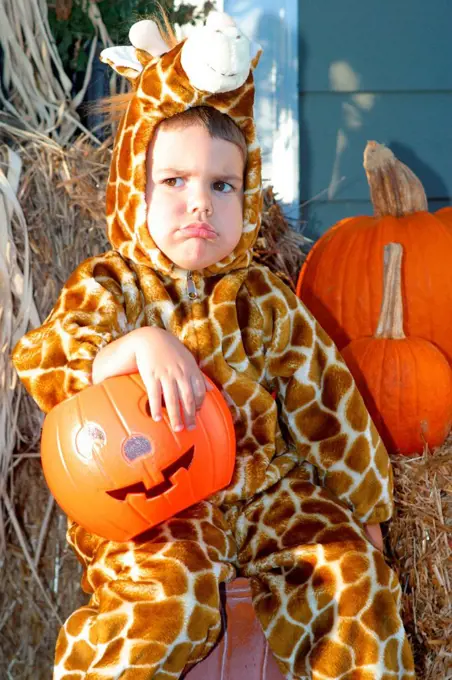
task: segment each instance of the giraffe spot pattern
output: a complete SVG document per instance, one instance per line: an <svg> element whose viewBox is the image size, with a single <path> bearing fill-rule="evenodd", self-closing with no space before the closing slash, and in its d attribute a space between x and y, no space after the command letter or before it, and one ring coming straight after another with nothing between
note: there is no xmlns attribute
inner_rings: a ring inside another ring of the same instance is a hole
<svg viewBox="0 0 452 680"><path fill-rule="evenodd" d="M335 597L337 588L336 577L330 568L326 566L321 566L316 569L312 579L312 585L317 603L317 607L319 610L323 609L329 605ZM332 610L328 610L332 614Z"/></svg>
<svg viewBox="0 0 452 680"><path fill-rule="evenodd" d="M291 593L287 603L287 610L290 616L296 621L304 626L308 626L315 617L310 605L308 596L309 584L305 584Z"/></svg>
<svg viewBox="0 0 452 680"><path fill-rule="evenodd" d="M255 610L264 629L266 629L272 621L276 613L278 612L281 605L281 600L278 594L270 592L259 598L255 598L254 603Z"/></svg>
<svg viewBox="0 0 452 680"><path fill-rule="evenodd" d="M165 657L167 646L154 642L139 642L137 641L129 651L128 660L131 665L150 665L148 666L156 665Z"/></svg>
<svg viewBox="0 0 452 680"><path fill-rule="evenodd" d="M352 658L350 650L344 645L329 639L323 639L314 647L309 656L309 660L312 670L330 677L332 670L337 678L352 669Z"/></svg>
<svg viewBox="0 0 452 680"><path fill-rule="evenodd" d="M358 553L354 552L353 553L347 554L342 557L340 564L342 578L345 584L355 583L369 570L369 560L364 556Z"/></svg>
<svg viewBox="0 0 452 680"><path fill-rule="evenodd" d="M313 442L320 441L339 434L341 430L341 425L336 417L322 410L317 403L313 403L303 411L295 415L295 422L297 429L301 432L303 437Z"/></svg>
<svg viewBox="0 0 452 680"><path fill-rule="evenodd" d="M316 342L313 349L308 379L320 388L322 387L323 376L327 365L327 356L322 348L318 342Z"/></svg>
<svg viewBox="0 0 452 680"><path fill-rule="evenodd" d="M347 673L346 675L342 676L341 680L375 680L375 676L373 672L360 669L356 669L350 672L352 673Z"/></svg>
<svg viewBox="0 0 452 680"><path fill-rule="evenodd" d="M194 590L197 601L201 604L213 608L218 607L219 603L219 597L217 583L214 575L210 573L199 575L197 578L194 585Z"/></svg>
<svg viewBox="0 0 452 680"><path fill-rule="evenodd" d="M112 666L119 665L121 661L121 653L123 649L124 645L124 640L120 639L115 639L108 643L103 653L102 661L102 665L106 664Z"/></svg>
<svg viewBox="0 0 452 680"><path fill-rule="evenodd" d="M324 406L333 411L336 411L343 397L349 390L352 384L352 378L349 372L338 366L333 365L326 368L323 377L322 402Z"/></svg>
<svg viewBox="0 0 452 680"><path fill-rule="evenodd" d="M303 518L302 520L298 521L287 531L285 533L282 540L284 547L288 547L299 546L308 543L314 543L319 532L325 528L326 524L325 522L318 519L311 519Z"/></svg>
<svg viewBox="0 0 452 680"><path fill-rule="evenodd" d="M207 609L196 604L188 622L187 629L187 635L192 642L205 640L208 631L212 628L219 627L220 615L218 610Z"/></svg>
<svg viewBox="0 0 452 680"><path fill-rule="evenodd" d="M394 615L395 611L395 604L393 596L388 592L383 590L376 593L370 607L364 613L361 618L362 622L371 630L374 631L380 640L385 641L391 636L397 633L399 629L399 623Z"/></svg>
<svg viewBox="0 0 452 680"><path fill-rule="evenodd" d="M166 601L156 602L136 602L133 611L133 621L127 632L128 639L139 639L160 642L165 645L169 645L173 643L181 632L184 621L184 608L182 602L173 598ZM143 591L145 590L145 583L142 587ZM144 591L142 596L146 597Z"/></svg>
<svg viewBox="0 0 452 680"><path fill-rule="evenodd" d="M73 646L69 654L66 658L64 664L64 668L67 670L74 671L78 670L83 671L88 668L95 654L95 649L84 640L81 639L77 641L77 645Z"/></svg>
<svg viewBox="0 0 452 680"><path fill-rule="evenodd" d="M305 630L301 627L297 625L281 616L276 621L269 637L269 644L276 655L284 659L290 657L294 646L300 636Z"/></svg>
<svg viewBox="0 0 452 680"><path fill-rule="evenodd" d="M304 316L303 317L300 313L296 314L293 322L292 339L294 346L304 348L310 348L313 343L313 331L310 325Z"/></svg>
<svg viewBox="0 0 452 680"><path fill-rule="evenodd" d="M380 651L379 645L375 638L364 629L358 620L353 620L345 619L340 621L338 633L343 643L347 645L353 649L355 654L355 664L358 666L365 666L377 664L379 659Z"/></svg>
<svg viewBox="0 0 452 680"><path fill-rule="evenodd" d="M356 489L350 496L352 503L357 507L359 506L361 499L365 498L368 503L369 501L372 505L376 503L382 492L382 486L373 469L369 469L364 478Z"/></svg>
<svg viewBox="0 0 452 680"><path fill-rule="evenodd" d="M94 611L87 608L82 608L70 616L66 623L66 629L69 635L73 637L78 637L88 621L92 618Z"/></svg>
<svg viewBox="0 0 452 680"><path fill-rule="evenodd" d="M316 616L312 624L311 629L314 644L318 641L325 638L331 631L334 625L335 617L334 609L334 605L329 607Z"/></svg>
<svg viewBox="0 0 452 680"><path fill-rule="evenodd" d="M96 621L95 632L95 640L90 635L90 641L94 646L96 643L107 644L112 639L117 638L123 634L128 623L128 618L125 613L109 612L107 616L98 617Z"/></svg>
<svg viewBox="0 0 452 680"><path fill-rule="evenodd" d="M262 517L262 523L270 527L274 527L278 534L284 533L290 521L293 517L296 511L296 507L291 499L290 495L287 491L283 491L280 497L277 497Z"/></svg>
<svg viewBox="0 0 452 680"><path fill-rule="evenodd" d="M346 417L352 428L358 432L364 432L368 426L369 416L364 406L361 395L355 387L347 404L346 411Z"/></svg>
<svg viewBox="0 0 452 680"><path fill-rule="evenodd" d="M339 615L342 617L353 617L358 615L369 603L369 597L371 590L371 584L370 579L365 579L356 584L350 585L341 592L338 607Z"/></svg>
<svg viewBox="0 0 452 680"><path fill-rule="evenodd" d="M371 453L368 441L363 435L360 435L354 442L347 454L345 461L348 467L355 472L363 473L368 467L371 461Z"/></svg>
<svg viewBox="0 0 452 680"><path fill-rule="evenodd" d="M313 401L316 395L315 388L311 385L306 385L296 382L292 382L289 386L287 390L285 404L288 412L293 412L309 403Z"/></svg>

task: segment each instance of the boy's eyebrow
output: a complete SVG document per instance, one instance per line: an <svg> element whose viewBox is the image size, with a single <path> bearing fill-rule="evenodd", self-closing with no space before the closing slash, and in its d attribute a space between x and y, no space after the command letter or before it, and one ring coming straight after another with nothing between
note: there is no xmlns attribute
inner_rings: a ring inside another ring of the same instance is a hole
<svg viewBox="0 0 452 680"><path fill-rule="evenodd" d="M187 175L191 171L180 168L168 167L170 168L158 168L156 171L157 174L166 174L174 176L182 176ZM231 180L239 182L243 182L243 177L235 174L231 174L226 172L227 173L220 173L213 175L217 178L221 180Z"/></svg>

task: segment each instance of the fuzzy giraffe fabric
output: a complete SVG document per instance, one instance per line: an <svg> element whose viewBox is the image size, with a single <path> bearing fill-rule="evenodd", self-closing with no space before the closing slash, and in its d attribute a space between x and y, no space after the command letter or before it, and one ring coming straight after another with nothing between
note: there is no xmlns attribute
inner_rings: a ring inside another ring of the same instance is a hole
<svg viewBox="0 0 452 680"><path fill-rule="evenodd" d="M260 154L253 118L253 70L258 62L244 42L237 60L237 39L246 40L229 18L215 15L205 28L172 49L152 47L153 36L135 31L135 46L106 52L103 58L133 82L134 94L117 133L107 193L108 234L114 250L81 263L67 282L53 310L40 328L30 331L16 346L12 359L26 388L45 412L90 384L92 363L98 351L115 338L148 324L172 332L190 349L201 368L223 392L234 418L237 442L237 461L232 481L226 489L126 544L106 541L69 521L68 539L84 566L83 589L91 595L88 605L73 613L60 632L57 645L54 678L68 680L176 680L211 650L221 632L220 586L239 573L250 578L255 609L281 670L287 679L342 680L414 680L413 660L399 614L400 590L397 578L365 536L362 524L387 521L392 514L392 475L389 459L350 375L335 346L294 294L265 267L252 264L252 248L259 230L262 199ZM197 291L194 300L187 295L187 275L158 250L146 227L146 151L158 122L174 114L201 105L214 107L230 116L245 134L248 150L242 238L232 254L207 270L191 273Z"/></svg>

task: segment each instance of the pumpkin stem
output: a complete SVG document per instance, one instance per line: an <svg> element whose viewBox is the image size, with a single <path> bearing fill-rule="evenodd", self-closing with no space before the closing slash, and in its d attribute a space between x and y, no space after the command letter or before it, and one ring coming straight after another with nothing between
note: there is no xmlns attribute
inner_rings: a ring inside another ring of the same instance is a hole
<svg viewBox="0 0 452 680"><path fill-rule="evenodd" d="M406 337L403 330L403 309L401 279L401 270L403 251L402 245L397 243L391 243L384 246L384 285L383 298L377 330L375 336L377 338L403 339Z"/></svg>
<svg viewBox="0 0 452 680"><path fill-rule="evenodd" d="M422 184L415 174L404 164L395 157L392 151L383 145L373 141L368 141L364 153L364 165L370 189L371 199L376 217L381 217L389 215L396 217L401 217L409 214L428 210L427 198Z"/></svg>

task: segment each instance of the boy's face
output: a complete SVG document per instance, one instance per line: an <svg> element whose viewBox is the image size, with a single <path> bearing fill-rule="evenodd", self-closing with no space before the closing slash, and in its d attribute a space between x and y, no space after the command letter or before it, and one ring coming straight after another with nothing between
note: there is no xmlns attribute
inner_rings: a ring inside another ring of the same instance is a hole
<svg viewBox="0 0 452 680"><path fill-rule="evenodd" d="M147 218L148 229L155 243L164 254L179 267L189 270L203 269L221 260L232 252L241 238L243 221L243 188L244 160L240 149L231 142L211 137L206 129L198 124L182 129L174 128L166 129L158 128L148 152L146 199L148 209Z"/></svg>

